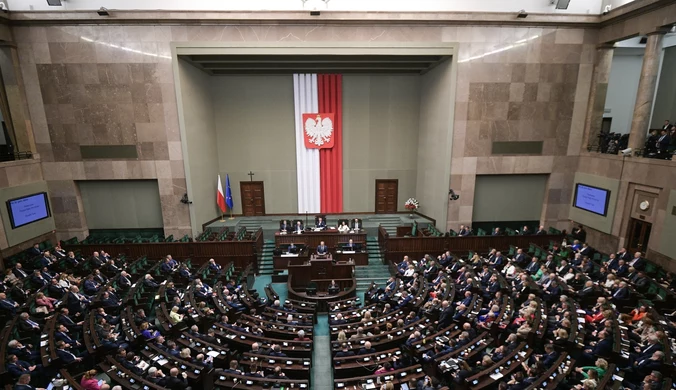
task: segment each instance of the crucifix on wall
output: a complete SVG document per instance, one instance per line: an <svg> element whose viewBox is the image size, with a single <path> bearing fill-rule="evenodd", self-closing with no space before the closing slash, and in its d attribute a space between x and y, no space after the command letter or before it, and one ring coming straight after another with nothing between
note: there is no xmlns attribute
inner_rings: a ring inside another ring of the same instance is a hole
<svg viewBox="0 0 676 390"><path fill-rule="evenodd" d="M250 177L250 181L253 181L253 176L255 175L251 170L247 175L251 176Z"/></svg>

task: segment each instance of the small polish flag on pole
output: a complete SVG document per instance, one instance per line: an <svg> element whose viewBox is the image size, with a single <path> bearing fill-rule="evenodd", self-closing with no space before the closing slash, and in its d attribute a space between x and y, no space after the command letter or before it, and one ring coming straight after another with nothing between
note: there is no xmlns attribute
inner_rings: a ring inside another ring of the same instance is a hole
<svg viewBox="0 0 676 390"><path fill-rule="evenodd" d="M225 214L226 210L226 205L225 198L221 181L220 175L218 175L217 196L217 204L218 206L221 211L221 221L224 221L223 216Z"/></svg>

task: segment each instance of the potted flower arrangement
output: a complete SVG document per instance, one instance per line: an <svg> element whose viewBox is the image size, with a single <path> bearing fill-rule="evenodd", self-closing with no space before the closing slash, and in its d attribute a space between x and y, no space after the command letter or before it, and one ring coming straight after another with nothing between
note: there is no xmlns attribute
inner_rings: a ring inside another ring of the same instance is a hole
<svg viewBox="0 0 676 390"><path fill-rule="evenodd" d="M411 212L411 214L409 214L409 217L413 217L413 212L417 210L420 206L420 205L417 199L413 198L409 198L405 203L405 208Z"/></svg>

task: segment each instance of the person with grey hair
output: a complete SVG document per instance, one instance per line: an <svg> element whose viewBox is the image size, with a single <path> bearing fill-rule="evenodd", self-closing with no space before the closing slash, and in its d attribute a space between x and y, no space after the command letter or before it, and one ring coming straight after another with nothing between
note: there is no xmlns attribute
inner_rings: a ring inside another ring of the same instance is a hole
<svg viewBox="0 0 676 390"><path fill-rule="evenodd" d="M155 288L159 288L160 285L158 284L150 274L146 274L143 282L144 286L155 289Z"/></svg>
<svg viewBox="0 0 676 390"><path fill-rule="evenodd" d="M301 329L297 333L297 337L293 339L295 340L293 341L307 341L310 339L306 337L305 336L305 331Z"/></svg>
<svg viewBox="0 0 676 390"><path fill-rule="evenodd" d="M165 378L165 376L163 372L159 369L155 367L150 367L147 372L146 380L147 380L159 386L164 386Z"/></svg>

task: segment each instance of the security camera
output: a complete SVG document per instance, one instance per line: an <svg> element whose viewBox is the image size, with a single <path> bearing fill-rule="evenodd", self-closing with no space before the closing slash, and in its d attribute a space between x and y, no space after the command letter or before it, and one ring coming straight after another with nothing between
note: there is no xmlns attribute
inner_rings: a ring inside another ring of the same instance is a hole
<svg viewBox="0 0 676 390"><path fill-rule="evenodd" d="M3 13L7 13L8 11L7 4L6 6L5 2L0 2L0 11L5 12Z"/></svg>
<svg viewBox="0 0 676 390"><path fill-rule="evenodd" d="M633 152L632 148L628 148L621 151L621 152L623 156L631 156L632 150Z"/></svg>
<svg viewBox="0 0 676 390"><path fill-rule="evenodd" d="M612 7L611 5L606 5L603 10L602 14L605 15L606 15L611 11Z"/></svg>
<svg viewBox="0 0 676 390"><path fill-rule="evenodd" d="M459 195L456 194L453 189L449 189L449 200L454 201L459 199Z"/></svg>
<svg viewBox="0 0 676 390"><path fill-rule="evenodd" d="M183 196L180 200L180 202L184 204L188 204L188 205L193 203L193 202L189 200L187 192L186 194L185 192Z"/></svg>

